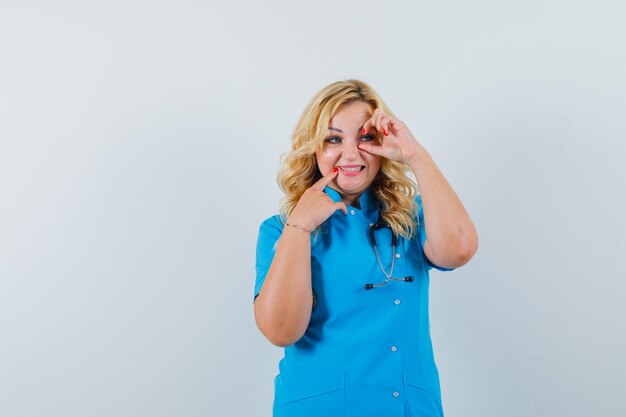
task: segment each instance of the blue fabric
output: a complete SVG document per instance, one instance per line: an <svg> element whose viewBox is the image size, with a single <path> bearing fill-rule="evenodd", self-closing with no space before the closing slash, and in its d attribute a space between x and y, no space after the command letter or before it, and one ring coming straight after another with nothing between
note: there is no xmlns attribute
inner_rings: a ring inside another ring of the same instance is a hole
<svg viewBox="0 0 626 417"><path fill-rule="evenodd" d="M385 280L368 239L369 225L378 219L377 205L370 192L366 191L360 198L360 209L349 206L347 216L338 210L322 225L320 234L311 236L312 286L318 300L303 338L285 349L275 381L274 417L340 416L353 417L407 416L420 417L443 416L438 373L433 354L430 336L428 308L429 269L434 266L428 263L422 248L426 238L420 200L418 240L399 238L393 277L414 276L414 282L391 281L386 285L367 291L363 288L366 283L378 283ZM261 224L257 247L255 298L261 289L284 227L279 216L273 216ZM377 247L383 267L389 272L392 256L390 230L382 229L376 232ZM325 192L336 202L342 198L336 191L326 187Z"/></svg>

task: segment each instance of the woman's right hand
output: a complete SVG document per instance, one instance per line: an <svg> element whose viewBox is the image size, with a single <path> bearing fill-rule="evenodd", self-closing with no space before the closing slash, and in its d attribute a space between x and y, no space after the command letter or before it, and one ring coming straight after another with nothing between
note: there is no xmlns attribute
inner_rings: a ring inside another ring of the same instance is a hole
<svg viewBox="0 0 626 417"><path fill-rule="evenodd" d="M341 202L335 202L322 190L338 175L338 167L334 169L315 183L303 193L297 204L290 215L287 221L291 224L300 226L311 231L315 229L333 214L336 210L340 210L347 214L347 207L345 203Z"/></svg>

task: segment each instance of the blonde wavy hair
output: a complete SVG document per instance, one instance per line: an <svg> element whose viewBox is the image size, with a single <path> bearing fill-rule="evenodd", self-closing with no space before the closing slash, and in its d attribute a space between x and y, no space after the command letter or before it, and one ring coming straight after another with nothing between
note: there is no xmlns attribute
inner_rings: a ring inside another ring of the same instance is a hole
<svg viewBox="0 0 626 417"><path fill-rule="evenodd" d="M282 219L286 219L293 210L304 192L322 176L317 166L315 153L323 147L331 119L344 105L358 101L370 104L373 109L380 108L387 114L393 115L377 93L367 84L358 80L353 79L332 83L315 94L304 110L292 133L292 150L283 156L280 170L277 177L279 185L285 194L280 210ZM418 208L415 202L415 196L417 192L417 185L407 174L409 170L407 165L382 157L381 167L371 186L373 195L378 202L384 221L388 223L395 234L409 239L415 236L417 226L416 221ZM380 144L380 132L377 140Z"/></svg>

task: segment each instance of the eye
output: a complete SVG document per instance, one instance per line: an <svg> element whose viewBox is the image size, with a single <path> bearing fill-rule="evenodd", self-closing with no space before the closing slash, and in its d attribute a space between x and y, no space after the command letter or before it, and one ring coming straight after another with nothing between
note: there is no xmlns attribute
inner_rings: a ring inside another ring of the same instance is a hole
<svg viewBox="0 0 626 417"><path fill-rule="evenodd" d="M374 135L364 135L359 138L360 142L370 142L376 139Z"/></svg>
<svg viewBox="0 0 626 417"><path fill-rule="evenodd" d="M337 144L341 143L341 138L337 136L333 136L325 139L325 142L331 144Z"/></svg>

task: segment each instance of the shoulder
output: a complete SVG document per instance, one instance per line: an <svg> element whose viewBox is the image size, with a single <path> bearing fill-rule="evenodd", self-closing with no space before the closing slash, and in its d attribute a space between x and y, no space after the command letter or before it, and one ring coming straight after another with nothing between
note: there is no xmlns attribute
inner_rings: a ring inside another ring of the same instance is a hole
<svg viewBox="0 0 626 417"><path fill-rule="evenodd" d="M282 231L284 227L284 222L281 217L280 215L276 214L266 219L261 223L260 227L261 229L266 228L270 228L277 229Z"/></svg>
<svg viewBox="0 0 626 417"><path fill-rule="evenodd" d="M262 258L266 255L274 252L278 241L282 234L284 225L279 214L274 216L270 217L263 221L260 226L257 241L257 255Z"/></svg>
<svg viewBox="0 0 626 417"><path fill-rule="evenodd" d="M266 219L260 224L259 231L259 236L269 236L276 237L281 235L284 228L284 222L281 217L281 216L277 214L270 217Z"/></svg>

